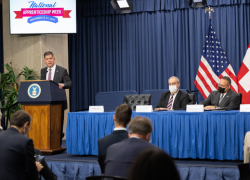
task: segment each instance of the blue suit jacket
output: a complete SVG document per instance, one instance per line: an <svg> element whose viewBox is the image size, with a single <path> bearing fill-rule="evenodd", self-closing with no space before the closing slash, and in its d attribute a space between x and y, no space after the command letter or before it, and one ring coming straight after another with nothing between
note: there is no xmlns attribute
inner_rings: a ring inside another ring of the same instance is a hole
<svg viewBox="0 0 250 180"><path fill-rule="evenodd" d="M146 149L151 148L159 148L143 140L135 138L128 138L118 143L114 144L109 147L107 151L107 155L105 161L105 175L116 176L125 177L127 178L129 171L130 168L133 162L139 153Z"/></svg>
<svg viewBox="0 0 250 180"><path fill-rule="evenodd" d="M37 168L35 164L34 151L34 147L32 139L31 139L21 133L15 128L12 127L5 131L0 133L0 179L3 180L37 180L39 177Z"/></svg>

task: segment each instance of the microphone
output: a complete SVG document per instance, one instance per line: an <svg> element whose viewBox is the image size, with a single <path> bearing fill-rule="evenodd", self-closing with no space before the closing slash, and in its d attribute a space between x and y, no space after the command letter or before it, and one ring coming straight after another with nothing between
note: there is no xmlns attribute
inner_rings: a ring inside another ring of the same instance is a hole
<svg viewBox="0 0 250 180"><path fill-rule="evenodd" d="M41 80L43 75L44 76L45 74L45 81L46 79L46 75L48 71L47 69L46 73L41 75L40 78Z"/></svg>
<svg viewBox="0 0 250 180"><path fill-rule="evenodd" d="M190 90L186 89L187 92L191 94L194 92L198 92L200 90Z"/></svg>

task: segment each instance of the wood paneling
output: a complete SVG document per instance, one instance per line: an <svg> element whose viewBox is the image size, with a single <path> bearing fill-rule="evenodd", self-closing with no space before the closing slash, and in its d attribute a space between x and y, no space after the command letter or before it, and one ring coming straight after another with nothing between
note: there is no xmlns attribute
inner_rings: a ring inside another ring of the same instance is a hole
<svg viewBox="0 0 250 180"><path fill-rule="evenodd" d="M30 114L32 118L31 125L31 129L27 136L31 138L32 140L33 138L34 147L42 151L43 152L51 152L61 150L60 145L61 122L61 109L62 105L61 104L59 105L22 105L22 109L29 113Z"/></svg>

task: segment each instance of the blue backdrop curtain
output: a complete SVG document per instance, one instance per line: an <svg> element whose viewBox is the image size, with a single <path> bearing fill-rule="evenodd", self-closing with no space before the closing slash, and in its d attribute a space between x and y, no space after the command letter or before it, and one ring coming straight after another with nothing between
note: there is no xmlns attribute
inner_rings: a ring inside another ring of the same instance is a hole
<svg viewBox="0 0 250 180"><path fill-rule="evenodd" d="M193 9L189 8L186 0L131 0L134 9L132 13L124 15L116 15L110 4L110 0L82 0L77 2L77 34L69 34L69 62L70 74L74 84L70 92L71 98L71 111L83 109L87 109L89 105L93 105L96 93L101 92L113 91L134 90L140 93L144 90L161 89L168 89L168 78L174 75L180 78L181 85L180 89L188 89L195 90L194 80L198 69L204 43L205 36L208 30L209 20L204 8ZM237 74L247 49L248 44L250 40L250 0L208 0L208 5L214 6L215 13L212 13L212 24L234 70ZM198 98L198 102L202 100L201 94Z"/></svg>

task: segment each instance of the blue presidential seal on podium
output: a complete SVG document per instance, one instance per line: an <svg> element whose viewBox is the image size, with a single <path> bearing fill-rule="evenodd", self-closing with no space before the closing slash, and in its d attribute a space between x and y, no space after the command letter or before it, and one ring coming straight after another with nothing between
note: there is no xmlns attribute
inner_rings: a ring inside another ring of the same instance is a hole
<svg viewBox="0 0 250 180"><path fill-rule="evenodd" d="M39 96L41 93L41 88L38 84L34 83L35 84L31 84L28 89L28 94L30 98L35 98L39 97Z"/></svg>

